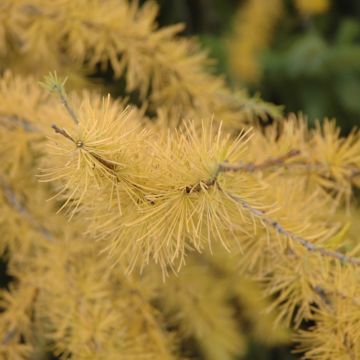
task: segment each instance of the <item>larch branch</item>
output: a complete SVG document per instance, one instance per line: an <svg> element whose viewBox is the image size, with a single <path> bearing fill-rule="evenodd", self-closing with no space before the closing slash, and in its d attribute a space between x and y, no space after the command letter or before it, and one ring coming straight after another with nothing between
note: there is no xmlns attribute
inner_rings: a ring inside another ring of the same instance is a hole
<svg viewBox="0 0 360 360"><path fill-rule="evenodd" d="M270 158L258 164L253 163L237 164L229 164L225 162L220 164L219 165L219 172L236 172L240 171L249 172L253 172L259 170L263 170L275 166L283 166L287 160L299 155L300 151L296 149L292 149L286 154L276 158Z"/></svg>
<svg viewBox="0 0 360 360"><path fill-rule="evenodd" d="M75 144L77 148L82 148L95 159L109 170L114 176L116 175L114 172L117 168L116 164L101 157L93 152L89 151L84 147L84 143L81 140L75 141L73 137L64 129L58 127L57 125L53 124L52 127L54 129L55 133L57 133L61 135L69 140Z"/></svg>
<svg viewBox="0 0 360 360"><path fill-rule="evenodd" d="M6 345L14 338L16 334L16 330L14 329L10 329L12 330L8 330L3 337L1 341L1 343L2 345Z"/></svg>
<svg viewBox="0 0 360 360"><path fill-rule="evenodd" d="M26 207L18 198L11 186L6 181L3 177L0 176L0 187L2 188L5 199L7 202L15 211L19 213L21 217L31 224L32 227L46 238L47 240L52 241L53 237L49 230L41 224L36 221L32 216L29 211Z"/></svg>
<svg viewBox="0 0 360 360"><path fill-rule="evenodd" d="M73 109L70 105L68 100L65 94L61 91L58 91L61 102L64 106L70 116L75 123L76 124L80 123L76 115L74 110Z"/></svg>
<svg viewBox="0 0 360 360"><path fill-rule="evenodd" d="M57 125L53 124L52 127L54 129L55 133L57 133L63 136L72 142L76 145L76 141L66 132L67 131L63 129L58 127Z"/></svg>
<svg viewBox="0 0 360 360"><path fill-rule="evenodd" d="M30 133L38 133L39 129L27 119L22 118L14 114L0 114L0 124L5 127L11 130L18 128L22 128L25 132Z"/></svg>
<svg viewBox="0 0 360 360"><path fill-rule="evenodd" d="M288 230L282 225L277 221L267 216L264 211L256 208L251 205L246 201L240 197L236 195L228 193L225 193L228 197L240 205L263 223L269 226L274 229L277 233L286 237L301 245L310 252L315 252L321 254L322 256L329 257L335 259L344 263L360 266L360 259L355 257L349 256L346 255L337 251L327 249L323 247L317 245L294 233Z"/></svg>
<svg viewBox="0 0 360 360"><path fill-rule="evenodd" d="M257 164L253 163L235 164L229 164L225 162L219 164L216 172L211 178L206 181L202 181L196 184L191 185L184 188L186 193L200 192L203 187L208 188L215 185L217 178L220 173L234 172L238 172L242 171L247 172L254 172L260 170L264 170L271 167L276 166L284 166L287 160L300 154L300 150L293 149L284 155L276 158L270 158L261 163Z"/></svg>

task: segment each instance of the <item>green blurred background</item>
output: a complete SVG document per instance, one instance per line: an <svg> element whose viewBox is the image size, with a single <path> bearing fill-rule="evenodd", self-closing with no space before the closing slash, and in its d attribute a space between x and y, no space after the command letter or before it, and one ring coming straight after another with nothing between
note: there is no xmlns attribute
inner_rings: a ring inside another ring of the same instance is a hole
<svg viewBox="0 0 360 360"><path fill-rule="evenodd" d="M224 74L232 87L246 87L253 93L259 93L265 100L285 105L285 113L294 112L301 112L307 115L310 123L325 117L336 118L346 134L355 125L360 125L360 0L158 0L160 7L160 25L182 22L186 23L185 35L196 35L217 61L214 71ZM252 60L258 68L260 75L255 81L244 70L239 74L235 66L231 66L232 60L243 60L250 57L247 51L255 48ZM232 48L244 41L250 44L241 48L234 52ZM276 7L281 7L280 15L271 10ZM259 10L255 9L251 2L258 3ZM250 42L264 42L259 46ZM240 34L234 34L240 26Z"/></svg>

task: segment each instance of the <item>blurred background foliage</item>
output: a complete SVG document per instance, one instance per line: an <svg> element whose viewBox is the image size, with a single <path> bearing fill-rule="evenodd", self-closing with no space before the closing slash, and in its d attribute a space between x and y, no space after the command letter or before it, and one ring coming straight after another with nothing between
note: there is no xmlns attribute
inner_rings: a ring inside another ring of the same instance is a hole
<svg viewBox="0 0 360 360"><path fill-rule="evenodd" d="M311 125L318 118L335 117L346 133L355 125L360 125L360 0L159 0L160 8L159 22L164 25L180 22L186 22L185 35L197 35L216 61L215 72L224 74L232 88L247 87L253 93L260 93L264 100L285 105L285 112L302 112L307 115Z"/></svg>

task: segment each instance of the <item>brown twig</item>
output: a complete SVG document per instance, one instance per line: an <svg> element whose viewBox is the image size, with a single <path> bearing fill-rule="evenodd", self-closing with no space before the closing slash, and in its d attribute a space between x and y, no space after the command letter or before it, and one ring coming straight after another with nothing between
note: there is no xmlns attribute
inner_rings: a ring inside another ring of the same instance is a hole
<svg viewBox="0 0 360 360"><path fill-rule="evenodd" d="M41 224L38 223L32 216L26 207L18 198L11 186L6 182L4 178L0 176L0 186L3 190L4 197L7 202L15 211L19 213L21 217L31 224L33 228L44 236L49 241L53 240L53 237L49 230Z"/></svg>
<svg viewBox="0 0 360 360"><path fill-rule="evenodd" d="M319 172L327 166L325 164L317 163L307 163L303 161L296 161L289 164L286 161L301 154L300 150L293 149L284 155L276 158L270 158L258 164L254 163L234 164L229 164L225 162L219 165L218 173L223 172L237 172L241 171L246 172L252 172L264 170L276 166L289 168L293 166L299 166L303 167L308 171L313 170ZM350 180L355 177L360 176L360 169L355 167L345 167L343 168L351 172L349 176L348 176Z"/></svg>
<svg viewBox="0 0 360 360"><path fill-rule="evenodd" d="M2 346L3 345L6 345L15 337L16 333L16 329L12 329L8 331L7 331L3 337L1 341Z"/></svg>
<svg viewBox="0 0 360 360"><path fill-rule="evenodd" d="M225 162L219 164L217 170L213 176L209 180L200 182L190 186L187 186L184 188L186 193L200 192L204 187L207 188L211 187L215 184L218 177L220 173L235 172L241 172L239 171L248 172L254 172L260 170L264 170L271 167L276 166L284 166L287 160L300 154L300 150L293 149L284 155L276 158L270 158L261 163L257 164L253 163L237 164L229 164Z"/></svg>
<svg viewBox="0 0 360 360"><path fill-rule="evenodd" d="M75 141L73 137L69 134L67 133L65 129L59 128L57 125L53 124L52 127L54 129L55 133L57 133L63 136L75 144L76 147L80 149L81 148L89 154L108 169L108 170L115 171L117 165L107 160L102 158L96 154L93 153L93 152L86 149L83 142L81 140Z"/></svg>
<svg viewBox="0 0 360 360"><path fill-rule="evenodd" d="M330 290L326 289L319 285L314 285L316 286L312 286L313 291L318 294L321 299L328 305L331 306L332 304L330 297L336 297L346 301L350 301L353 305L360 306L360 300L351 296L345 294L339 291Z"/></svg>
<svg viewBox="0 0 360 360"><path fill-rule="evenodd" d="M267 216L264 211L253 207L246 201L240 197L236 195L228 193L225 193L228 197L234 201L239 204L257 218L263 223L273 228L277 233L286 237L301 245L306 249L311 252L315 252L320 254L326 257L330 257L337 260L341 261L342 263L346 263L358 266L360 266L360 259L355 257L348 256L342 253L321 247L290 231L285 229L280 223L273 219Z"/></svg>
<svg viewBox="0 0 360 360"><path fill-rule="evenodd" d="M350 177L350 178L354 178L355 177L360 176L360 169L353 169L351 174Z"/></svg>
<svg viewBox="0 0 360 360"><path fill-rule="evenodd" d="M39 129L27 119L21 118L19 116L10 114L0 114L0 124L11 130L15 129L19 127L23 129L25 132L30 133L38 133Z"/></svg>
<svg viewBox="0 0 360 360"><path fill-rule="evenodd" d="M82 147L78 145L74 139L63 129L59 128L57 125L53 124L51 127L54 129L55 133L61 134L63 136L72 142L76 145L77 145L77 147Z"/></svg>
<svg viewBox="0 0 360 360"><path fill-rule="evenodd" d="M258 164L253 163L239 164L229 164L225 162L220 164L219 165L219 172L236 172L241 171L248 172L252 172L260 170L264 170L271 167L276 166L281 166L285 165L285 162L290 159L299 155L300 151L296 149L292 149L286 154L276 158L270 158Z"/></svg>

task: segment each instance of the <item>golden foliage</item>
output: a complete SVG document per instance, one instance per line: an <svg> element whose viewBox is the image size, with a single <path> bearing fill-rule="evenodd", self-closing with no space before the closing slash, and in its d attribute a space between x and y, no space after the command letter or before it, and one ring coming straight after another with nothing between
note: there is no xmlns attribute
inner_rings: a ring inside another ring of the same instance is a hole
<svg viewBox="0 0 360 360"><path fill-rule="evenodd" d="M125 77L127 93L139 92L141 100L149 102L152 110L157 110L159 106L171 113L170 119L179 116L210 116L214 114L222 121L238 127L256 121L258 116L262 117L264 109L274 118L279 117L280 111L275 106L251 99L243 91L233 95L226 87L222 78L214 76L210 72L212 66L205 51L201 49L195 40L182 38L178 35L182 28L181 24L159 29L155 21L158 10L155 2L150 1L141 6L136 2L109 0L51 0L5 0L0 8L3 21L0 26L0 68L10 67L17 72L34 74L42 76L55 69L61 74L69 77L70 83L74 88L89 87L90 83L84 76L98 68L106 70L110 64L116 78Z"/></svg>
<svg viewBox="0 0 360 360"><path fill-rule="evenodd" d="M49 351L64 359L180 359L198 354L207 359L232 359L245 353L249 338L267 344L279 344L293 339L305 359L355 359L359 357L359 273L358 210L352 190L359 185L360 165L360 134L356 130L344 139L333 121L327 121L310 130L304 117L292 115L263 129L257 126L249 128L255 114L263 116L267 111L259 99L245 100L246 96L233 94L203 68L206 56L189 50L194 43L175 37L175 28L162 30L154 27L155 6L151 4L138 7L136 3L104 1L93 2L58 0L54 2L5 1L1 15L7 19L1 24L2 52L8 54L8 38L19 38L25 53L33 47L46 58L48 40L75 61L86 62L89 54L100 63L113 62L113 68L129 77L130 90L139 89L144 99L143 107L130 106L125 99L117 100L86 91L67 94L63 82L54 74L45 79L45 85L54 95L37 85L36 80L6 71L0 80L0 249L8 264L8 272L13 278L9 288L0 293L0 357L4 359L41 359ZM151 121L145 114L147 99L157 113ZM99 22L95 30L87 18ZM314 326L303 328L306 321L312 321Z"/></svg>
<svg viewBox="0 0 360 360"><path fill-rule="evenodd" d="M295 5L300 13L304 15L313 15L320 14L325 12L329 9L331 1L329 0L295 0Z"/></svg>
<svg viewBox="0 0 360 360"><path fill-rule="evenodd" d="M61 86L56 90L67 105L61 107L29 80L21 86L22 80L7 73L2 81L3 97L25 105L15 107L10 100L3 102L1 136L22 134L29 144L26 148L17 142L20 151L9 151L2 165L2 203L6 212L1 225L6 235L4 246L10 253L10 272L21 281L18 289L36 293L15 317L12 313L14 290L4 297L3 325L11 331L7 318L16 323L16 330L5 334L15 346L2 351L15 351L20 357L40 349L30 333L46 331L46 341L53 343L55 352L63 356L71 355L80 358L145 357L176 358L178 338L194 338L207 358L229 358L246 350L246 336L240 332L231 301L235 299L246 308L256 338L264 341L262 331L266 325L273 333L273 342L284 341L287 337L279 322L298 327L303 319L321 321L320 314L330 315L329 302L356 298L346 283L356 283L358 258L356 238L350 239L349 218L339 215L344 201L350 199L352 183L360 166L360 135L356 132L343 139L332 121L309 131L304 120L294 116L261 132L257 128L235 136L213 123L184 122L178 130L167 130L159 125L148 123L142 112L133 107L89 94L66 96ZM267 301L254 303L259 290L252 290L254 285L238 273L239 264L249 276L259 279L266 293L274 298L270 308L278 316L257 313L265 311ZM329 341L322 335L311 337L316 327L308 332L300 332L297 338L310 359L313 349L309 339ZM22 178L36 162L43 169L39 179L50 181L50 187ZM70 208L72 220L69 224L63 214L55 215L53 208L55 204L59 209ZM169 321L176 330L176 334L163 330L163 321ZM51 191L55 188L57 202L45 202ZM26 338L27 347L17 347L19 337ZM27 318L34 310L37 315L35 323ZM19 225L24 235L19 243L17 235ZM55 118L56 124L51 131L49 120ZM159 309L152 306L154 300L162 304ZM347 325L356 327L356 316ZM48 151L45 150L46 137L50 138ZM15 158L17 162L16 172L12 166ZM209 290L216 283L216 290Z"/></svg>

